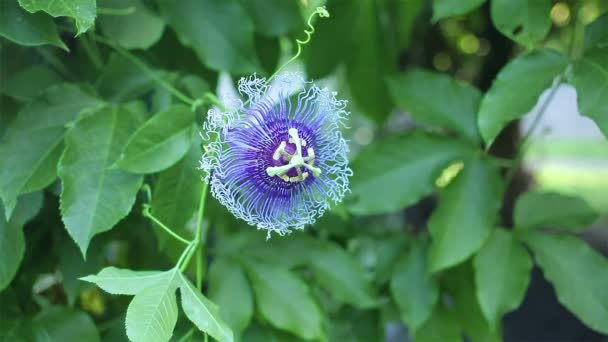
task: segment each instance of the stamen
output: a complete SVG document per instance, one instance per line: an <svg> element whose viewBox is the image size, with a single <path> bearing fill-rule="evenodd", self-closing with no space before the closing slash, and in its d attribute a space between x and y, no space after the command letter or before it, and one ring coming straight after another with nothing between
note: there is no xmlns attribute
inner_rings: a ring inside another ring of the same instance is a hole
<svg viewBox="0 0 608 342"><path fill-rule="evenodd" d="M298 130L294 128L291 128L287 131L290 137L288 141L296 145L296 152L292 155L285 151L285 149L287 142L282 141L273 154L273 160L279 160L280 156L285 157L288 161L287 165L269 167L265 170L269 177L278 176L283 180L289 182L299 182L304 180L309 176L309 172L302 172L301 167L304 167L312 172L315 177L319 176L323 172L318 168L313 166L315 157L314 150L312 147L307 148L307 157L302 157L302 146L306 146L306 141L299 138ZM286 173L294 167L298 175L294 177L287 176Z"/></svg>

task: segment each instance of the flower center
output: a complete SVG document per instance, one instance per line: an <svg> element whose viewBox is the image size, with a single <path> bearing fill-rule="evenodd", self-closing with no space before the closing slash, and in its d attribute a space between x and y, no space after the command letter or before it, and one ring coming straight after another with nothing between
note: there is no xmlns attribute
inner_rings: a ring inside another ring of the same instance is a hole
<svg viewBox="0 0 608 342"><path fill-rule="evenodd" d="M299 138L298 130L294 128L290 128L288 131L290 137L288 142L295 145L296 149L293 154L290 153L286 150L287 142L282 141L273 154L273 159L278 161L282 157L289 162L285 165L279 166L273 166L266 168L266 173L271 177L276 176L287 182L300 182L306 179L309 175L309 171L303 171L302 168L311 171L315 177L321 175L321 170L318 168L313 166L315 157L314 150L311 146L307 148L307 156L303 158L302 151L302 146L306 146L306 141ZM291 169L295 169L297 176L291 177L287 174Z"/></svg>

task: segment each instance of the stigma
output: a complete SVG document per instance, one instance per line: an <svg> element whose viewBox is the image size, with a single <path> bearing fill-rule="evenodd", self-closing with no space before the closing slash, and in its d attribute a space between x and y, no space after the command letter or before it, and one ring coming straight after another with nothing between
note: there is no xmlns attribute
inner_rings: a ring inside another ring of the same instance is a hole
<svg viewBox="0 0 608 342"><path fill-rule="evenodd" d="M310 171L316 178L322 173L320 169L314 166L315 155L313 147L308 147L306 151L308 156L303 157L302 150L307 144L307 142L299 137L297 128L291 128L288 130L289 138L288 142L282 141L273 154L273 160L278 161L282 157L289 162L285 165L279 166L272 166L265 169L268 176L272 177L276 176L287 182L301 182L308 178ZM293 153L289 153L286 149L288 143L294 144L296 148ZM297 175L290 177L287 173L293 169L295 170Z"/></svg>

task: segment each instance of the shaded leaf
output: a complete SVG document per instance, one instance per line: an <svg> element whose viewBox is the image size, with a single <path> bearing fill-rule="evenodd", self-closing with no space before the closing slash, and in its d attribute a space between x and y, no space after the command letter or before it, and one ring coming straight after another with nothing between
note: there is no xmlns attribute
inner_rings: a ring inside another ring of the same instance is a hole
<svg viewBox="0 0 608 342"><path fill-rule="evenodd" d="M161 39L165 26L165 22L157 15L146 7L141 0L104 0L99 3L106 8L117 9L132 10L132 13L124 15L101 15L98 20L99 28L103 31L104 35L110 38L121 46L128 49L147 49Z"/></svg>
<svg viewBox="0 0 608 342"><path fill-rule="evenodd" d="M34 98L51 86L60 82L61 80L60 76L54 71L48 67L41 65L34 65L19 71L9 79L7 81L0 83L1 92L21 101L27 101Z"/></svg>
<svg viewBox="0 0 608 342"><path fill-rule="evenodd" d="M80 90L77 86L69 84L61 84L48 89L45 93L23 108L9 126L7 131L0 144L0 160L11 167L0 167L0 195L4 201L6 213L10 217L17 195L42 189L54 181L57 176L57 164L63 149L63 139L65 131L65 125L74 120L85 110L92 111L102 106L102 102Z"/></svg>
<svg viewBox="0 0 608 342"><path fill-rule="evenodd" d="M521 244L513 238L512 233L497 227L474 258L473 262L475 269L475 281L479 303L485 317L494 329L498 326L504 314L517 308L522 301L529 283L532 266L532 261L529 254Z"/></svg>
<svg viewBox="0 0 608 342"><path fill-rule="evenodd" d="M99 333L93 321L86 313L65 308L65 307L54 306L45 309L34 317L31 324L32 333L34 337L34 341L46 342L47 341L92 341L90 342L100 341Z"/></svg>
<svg viewBox="0 0 608 342"><path fill-rule="evenodd" d="M525 241L533 251L535 259L541 268L546 279L554 286L559 302L565 306L589 327L604 334L608 333L608 276L608 260L579 239L570 236L529 231L522 235Z"/></svg>
<svg viewBox="0 0 608 342"><path fill-rule="evenodd" d="M524 192L518 199L515 205L514 216L515 226L518 228L539 228L546 227L563 228L576 231L581 231L590 226L599 216L597 212L582 198L563 194L547 192Z"/></svg>
<svg viewBox="0 0 608 342"><path fill-rule="evenodd" d="M439 341L446 342L458 342L462 341L461 331L454 313L447 310L443 305L439 305L433 312L430 318L415 332L413 337L416 342L435 342Z"/></svg>
<svg viewBox="0 0 608 342"><path fill-rule="evenodd" d="M166 110L156 114L135 132L126 144L116 165L133 173L154 173L166 169L182 159L191 145L194 127L194 113L187 107L183 105L173 105Z"/></svg>
<svg viewBox="0 0 608 342"><path fill-rule="evenodd" d="M69 50L60 39L57 29L52 19L48 16L42 13L30 14L19 6L17 1L11 0L7 1L0 1L0 35L18 44L29 46L37 46L47 44L55 45L67 51Z"/></svg>
<svg viewBox="0 0 608 342"><path fill-rule="evenodd" d="M477 113L481 97L480 91L472 86L454 79L446 75L434 72L422 70L413 70L404 74L389 78L388 83L389 89L393 99L397 106L408 111L418 122L431 126L454 130L470 140L475 142L479 140L479 134L477 128ZM437 99L437 93L441 98Z"/></svg>
<svg viewBox="0 0 608 342"><path fill-rule="evenodd" d="M234 341L233 333L229 326L220 318L218 306L209 300L193 285L185 277L182 273L179 273L180 281L180 292L182 299L182 307L187 317L202 331L208 334L215 339L221 342L228 341Z"/></svg>
<svg viewBox="0 0 608 342"><path fill-rule="evenodd" d="M64 0L60 1L52 0L19 0L20 5L25 9L31 13L35 13L39 11L43 11L54 17L67 16L75 20L78 35L79 34L86 32L94 23L96 15L96 0Z"/></svg>
<svg viewBox="0 0 608 342"><path fill-rule="evenodd" d="M60 206L62 218L68 232L80 248L84 255L93 236L110 229L121 219L129 213L135 201L135 197L142 183L142 176L130 174L122 170L109 168L117 159L123 146L141 121L141 114L125 107L109 107L78 121L66 133L66 147L59 164L59 176L63 183Z"/></svg>
<svg viewBox="0 0 608 342"><path fill-rule="evenodd" d="M391 294L398 306L403 320L411 330L415 332L430 317L439 298L439 288L435 277L431 276L429 272L425 246L420 242L412 244L410 251L401 255L394 266L390 287Z"/></svg>
<svg viewBox="0 0 608 342"><path fill-rule="evenodd" d="M302 19L298 5L297 0L244 0L243 4L250 14L254 24L255 31L263 35L272 37L277 36L286 35L302 24Z"/></svg>
<svg viewBox="0 0 608 342"><path fill-rule="evenodd" d="M96 275L90 275L79 279L81 280L95 284L103 290L111 294L120 295L135 295L143 290L156 284L164 280L167 272L155 271L136 271L125 269L120 269L113 267L106 267Z"/></svg>
<svg viewBox="0 0 608 342"><path fill-rule="evenodd" d="M513 40L521 44L529 46L534 45L546 37L551 27L550 13L552 5L552 0L492 0L490 8L491 18L494 25L501 33Z"/></svg>
<svg viewBox="0 0 608 342"><path fill-rule="evenodd" d="M494 226L497 214L502 202L502 197L504 185L498 169L490 164L488 160L476 158L465 160L463 169L450 184L440 191L439 204L429 220L429 229L432 240L429 256L430 269L434 272L457 264L463 261L479 250Z"/></svg>
<svg viewBox="0 0 608 342"><path fill-rule="evenodd" d="M585 28L584 45L586 49L590 49L596 46L599 47L608 47L608 13L605 14L600 16Z"/></svg>
<svg viewBox="0 0 608 342"><path fill-rule="evenodd" d="M144 72L137 66L119 54L113 54L110 58L108 64L98 80L97 87L100 95L104 98L110 101L119 103L138 98L153 88L154 84L154 80L151 75ZM158 77L162 76L162 72L158 71L153 71Z"/></svg>
<svg viewBox="0 0 608 342"><path fill-rule="evenodd" d="M351 165L354 173L351 183L352 196L346 206L352 213L365 215L387 213L399 210L415 203L423 197L432 193L436 179L444 168L451 162L459 158L466 152L464 147L450 139L419 133L414 133L403 136L393 137L371 145L363 151Z"/></svg>
<svg viewBox="0 0 608 342"><path fill-rule="evenodd" d="M459 1L447 0L433 0L433 14L432 21L436 22L444 18L463 15L469 13L483 4L485 0L464 0Z"/></svg>
<svg viewBox="0 0 608 342"><path fill-rule="evenodd" d="M509 122L522 116L531 110L544 90L551 86L553 81L565 68L568 62L564 56L551 50L541 50L520 56L512 60L499 72L490 89L484 96L481 103L478 116L478 122L481 135L488 146L490 146L498 134Z"/></svg>
<svg viewBox="0 0 608 342"><path fill-rule="evenodd" d="M605 136L608 136L608 85L608 46L601 48L597 48L587 51L583 57L575 62L573 69L572 83L575 87L577 92L577 102L579 111L584 115L589 117L594 120Z"/></svg>

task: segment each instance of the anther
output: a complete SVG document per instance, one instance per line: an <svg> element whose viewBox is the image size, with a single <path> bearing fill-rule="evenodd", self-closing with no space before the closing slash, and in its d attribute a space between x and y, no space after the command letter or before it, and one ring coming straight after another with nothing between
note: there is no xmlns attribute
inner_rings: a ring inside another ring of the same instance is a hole
<svg viewBox="0 0 608 342"><path fill-rule="evenodd" d="M278 176L283 180L289 182L299 182L304 180L309 176L309 172L302 172L301 167L304 167L313 173L314 176L319 176L322 171L318 168L313 166L315 156L313 147L307 148L307 157L302 157L302 146L306 146L306 141L299 138L298 130L294 128L291 128L287 131L290 137L288 141L296 145L296 152L292 155L285 151L286 142L282 141L273 154L273 160L279 160L280 156L284 156L288 161L288 165L268 167L265 172L271 177ZM294 167L298 175L294 177L287 176L286 173Z"/></svg>

